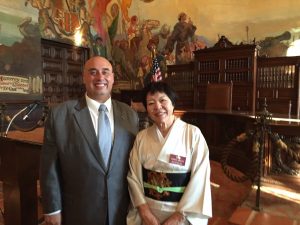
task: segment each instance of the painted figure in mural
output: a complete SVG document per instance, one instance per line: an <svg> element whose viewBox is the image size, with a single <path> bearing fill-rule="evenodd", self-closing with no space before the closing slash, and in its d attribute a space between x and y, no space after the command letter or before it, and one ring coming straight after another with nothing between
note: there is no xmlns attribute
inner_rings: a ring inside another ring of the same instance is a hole
<svg viewBox="0 0 300 225"><path fill-rule="evenodd" d="M130 18L129 28L128 26L127 32L128 38L130 45L132 45L132 39L138 36L139 36L139 21L137 16L135 15Z"/></svg>
<svg viewBox="0 0 300 225"><path fill-rule="evenodd" d="M50 0L44 0L46 1L38 0L25 0L25 6L27 6L29 2L30 4L33 8L37 8L39 10L38 19L41 35L46 38L58 38L61 36L57 31L53 22L53 21L50 16L49 11L52 7L52 1Z"/></svg>
<svg viewBox="0 0 300 225"><path fill-rule="evenodd" d="M131 80L135 79L135 72L133 68L134 56L130 48L129 47L129 41L124 39L120 41L120 47L123 52L125 56L125 72L130 79Z"/></svg>
<svg viewBox="0 0 300 225"><path fill-rule="evenodd" d="M92 35L90 29L90 27L92 23L92 19L87 10L85 0L77 0L74 2L78 3L76 5L76 12L79 16L79 21L80 27L79 29L81 33L82 46L83 46L87 47L92 45L93 36Z"/></svg>
<svg viewBox="0 0 300 225"><path fill-rule="evenodd" d="M173 31L171 35L168 39L166 47L166 51L169 55L173 50L176 42L176 48L175 52L176 58L176 64L180 64L185 63L191 60L192 56L190 46L190 40L194 34L197 28L196 27L193 23L190 18L188 19L186 13L182 12L183 13L180 13L178 17L178 21L175 25Z"/></svg>
<svg viewBox="0 0 300 225"><path fill-rule="evenodd" d="M134 79L135 75L135 74L131 60L133 57L130 52L129 45L127 40L123 39L124 40L116 40L113 45L112 54L112 56L114 64L114 68L116 68L116 79L119 80L125 80L130 81Z"/></svg>
<svg viewBox="0 0 300 225"><path fill-rule="evenodd" d="M152 39L152 30L158 28L160 24L161 23L157 20L145 20L142 24L140 35L140 40L138 48L137 57L139 62L142 58L142 57L147 56L151 57L151 52L148 48L149 41Z"/></svg>
<svg viewBox="0 0 300 225"><path fill-rule="evenodd" d="M86 0L88 6L89 12L93 19L91 26L94 35L96 34L101 37L106 47L107 51L106 50L108 59L112 60L112 56L113 44L116 39L120 40L126 38L126 30L124 24L129 22L131 20L128 18L128 9L131 4L131 0L90 0Z"/></svg>
<svg viewBox="0 0 300 225"><path fill-rule="evenodd" d="M120 45L121 40L115 40L113 44L112 51L112 56L114 64L114 68L116 77L116 80L128 80L128 77L126 77L125 68L126 63L125 54L121 48Z"/></svg>
<svg viewBox="0 0 300 225"><path fill-rule="evenodd" d="M171 32L170 31L170 26L166 24L163 24L160 29L158 33L154 35L153 34L153 39L155 39L156 40L158 44L157 45L157 52L163 55L164 55L165 47L167 43L167 41L169 37Z"/></svg>
<svg viewBox="0 0 300 225"><path fill-rule="evenodd" d="M111 0L108 4L106 8L106 11L109 16L108 23L108 32L110 37L112 41L116 39L116 38L120 40L122 39L126 39L127 38L126 29L126 24L130 22L130 19L128 15L128 10L131 6L132 0Z"/></svg>
<svg viewBox="0 0 300 225"><path fill-rule="evenodd" d="M95 55L102 56L106 58L107 56L107 52L106 47L103 42L103 39L102 38L97 36L95 39L95 42L94 40L92 48L93 50L93 55Z"/></svg>
<svg viewBox="0 0 300 225"><path fill-rule="evenodd" d="M25 38L40 38L40 34L39 27L37 23L32 23L32 18L30 17L25 17L18 26L20 32L24 37Z"/></svg>
<svg viewBox="0 0 300 225"><path fill-rule="evenodd" d="M153 39L156 44L157 42L156 46L158 57L163 58L163 60L160 60L160 64L162 71L163 75L166 71L166 65L176 64L175 63L175 57L173 53L169 53L167 54L165 49L168 39L170 36L171 31L170 30L170 26L166 24L163 24L160 29L160 30L157 34L153 35Z"/></svg>
<svg viewBox="0 0 300 225"><path fill-rule="evenodd" d="M147 56L145 56L141 59L138 69L137 77L139 85L142 89L144 86L144 80L147 74L149 74L151 69L151 57Z"/></svg>
<svg viewBox="0 0 300 225"><path fill-rule="evenodd" d="M94 37L98 36L101 37L104 44L106 48L107 58L111 60L112 43L111 42L108 34L109 16L107 12L106 11L108 3L112 0L96 0L98 1L92 0L86 0L86 2L88 6L88 11L92 19L91 26L90 28L92 32Z"/></svg>
<svg viewBox="0 0 300 225"><path fill-rule="evenodd" d="M134 56L135 61L133 65L138 66L142 59L138 57L138 50L142 39L141 30L142 32L140 21L138 17L134 15L134 16L131 17L131 20L128 26L129 26L127 30L127 35L129 42L129 46Z"/></svg>
<svg viewBox="0 0 300 225"><path fill-rule="evenodd" d="M112 41L116 38L120 39L125 38L125 23L122 17L122 13L121 13L119 5L116 2L111 5L111 7L109 4L108 7L110 6L110 8L108 9L110 13L110 20L108 28L108 33L111 41Z"/></svg>
<svg viewBox="0 0 300 225"><path fill-rule="evenodd" d="M126 217L130 200L126 181L129 153L138 129L138 117L135 111L125 104L112 99L111 93L114 82L114 74L110 62L103 57L97 56L88 60L84 65L83 79L86 89L86 94L78 100L71 100L52 108L45 126L45 134L43 148L41 154L41 166L40 179L45 220L46 225L126 225ZM100 105L105 105L106 111L103 115L110 130L101 130L98 125ZM113 139L105 146L101 145L106 139Z"/></svg>

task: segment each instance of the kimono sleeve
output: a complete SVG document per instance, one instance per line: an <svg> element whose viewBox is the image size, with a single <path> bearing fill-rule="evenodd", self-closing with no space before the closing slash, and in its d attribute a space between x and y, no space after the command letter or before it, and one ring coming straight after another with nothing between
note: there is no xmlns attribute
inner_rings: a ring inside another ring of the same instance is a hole
<svg viewBox="0 0 300 225"><path fill-rule="evenodd" d="M139 154L139 144L142 137L141 133L139 133L136 138L135 142L130 154L129 163L129 171L127 177L129 188L129 192L132 204L135 207L146 203L146 200L144 196L143 184L142 171L142 165L141 160Z"/></svg>
<svg viewBox="0 0 300 225"><path fill-rule="evenodd" d="M209 150L206 141L199 128L192 126L192 129L190 129L190 141L192 141L192 147L191 151L192 156L191 165L191 178L179 203L177 207L177 211L182 212L186 215L188 220L193 224L200 224L196 222L199 220L207 219L212 216L211 188L210 183L210 171Z"/></svg>

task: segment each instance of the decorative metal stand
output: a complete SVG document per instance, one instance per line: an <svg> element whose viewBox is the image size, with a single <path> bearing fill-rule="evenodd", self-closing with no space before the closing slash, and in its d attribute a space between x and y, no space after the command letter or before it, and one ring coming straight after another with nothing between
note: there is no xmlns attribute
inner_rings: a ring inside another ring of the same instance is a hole
<svg viewBox="0 0 300 225"><path fill-rule="evenodd" d="M254 210L260 211L261 178L264 172L265 154L265 143L267 139L272 143L272 153L277 172L292 175L299 175L300 171L292 168L284 163L282 159L283 154L296 162L300 165L300 137L289 138L287 142L277 133L271 131L270 123L272 120L272 114L268 112L266 100L265 98L262 111L257 113L255 117L255 126L253 130L247 130L233 138L223 149L221 157L221 162L222 168L227 177L236 182L243 182L250 179L253 183L257 184L256 199ZM228 160L231 153L239 144L252 138L252 146L251 163L248 167L248 171L245 171L243 175L236 176L235 174L231 173L231 169L228 165Z"/></svg>
<svg viewBox="0 0 300 225"><path fill-rule="evenodd" d="M270 133L270 127L269 125L272 119L272 114L268 112L267 107L266 98L263 105L263 110L260 112L256 114L255 119L256 130L255 135L257 139L258 148L259 152L258 164L257 183L256 200L256 204L254 209L258 211L260 210L260 202L261 182L261 177L263 172L265 148L265 144L266 134Z"/></svg>

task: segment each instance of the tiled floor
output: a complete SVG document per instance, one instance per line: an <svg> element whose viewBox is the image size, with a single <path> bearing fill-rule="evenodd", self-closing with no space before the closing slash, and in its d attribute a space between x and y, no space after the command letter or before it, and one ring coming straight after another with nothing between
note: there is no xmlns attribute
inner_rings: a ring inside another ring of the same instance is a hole
<svg viewBox="0 0 300 225"><path fill-rule="evenodd" d="M223 172L219 163L211 161L212 172L211 181L220 185L219 192L212 186L213 203L218 205L213 207L214 218L210 220L209 225L232 225L228 221L234 212L241 209L245 209L255 215L252 219L245 218L245 223L238 223L236 224L259 225L270 225L268 224L277 225L300 225L300 194L293 192L284 191L281 189L262 186L261 189L259 205L259 211L255 211L256 207L256 194L257 188L249 183L236 183L227 178ZM242 217L246 217L247 216L239 213L235 215ZM239 173L237 171L233 170L234 172Z"/></svg>
<svg viewBox="0 0 300 225"><path fill-rule="evenodd" d="M220 163L214 162L216 161L211 161L211 179L212 189L213 211L213 216L229 218L236 208L242 204L247 197L251 189L251 182L249 181L241 183L237 183L229 179L223 172ZM231 171L237 175L237 176L241 174L236 170Z"/></svg>
<svg viewBox="0 0 300 225"><path fill-rule="evenodd" d="M262 186L261 189L260 207L260 211L273 215L279 216L286 217L300 221L300 194L298 193L283 191L277 188L266 187ZM252 188L251 192L245 202L243 202L242 207L255 208L256 193L256 189Z"/></svg>
<svg viewBox="0 0 300 225"><path fill-rule="evenodd" d="M280 216L268 214L268 213L260 211L252 210L248 208L239 207L234 213L229 220L228 224L231 225L299 225L299 221L291 219L287 217Z"/></svg>
<svg viewBox="0 0 300 225"><path fill-rule="evenodd" d="M256 190L249 181L242 183L237 183L230 180L223 172L220 164L211 160L211 168L212 170L211 175L213 210L213 218L209 221L209 225L231 225L228 221L234 212L238 209L245 208L251 211L255 206L256 194ZM253 219L253 221L258 220L260 221L257 223L248 223L252 225L266 225L260 222L263 219L270 219L270 215L271 215L294 219L298 220L299 222L290 224L293 225L300 225L300 195L296 193L280 192L280 189L274 189L266 187L262 187L261 190L260 209L262 214L258 214L258 217ZM3 209L2 188L1 181L0 184L0 208ZM3 218L0 212L0 225L4 225ZM289 225L290 223L278 223L281 225ZM276 222L280 222L280 219L275 218ZM239 174L238 171L233 170L234 173ZM271 225L276 225L273 221Z"/></svg>

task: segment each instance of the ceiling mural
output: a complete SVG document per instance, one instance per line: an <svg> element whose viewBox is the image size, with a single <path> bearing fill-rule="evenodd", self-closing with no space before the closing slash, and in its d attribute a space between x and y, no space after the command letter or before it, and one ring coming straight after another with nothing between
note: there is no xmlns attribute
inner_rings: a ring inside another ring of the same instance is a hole
<svg viewBox="0 0 300 225"><path fill-rule="evenodd" d="M193 57L193 51L201 48L213 46L223 34L234 44L245 43L255 43L261 46L260 54L268 57L285 56L291 46L295 45L300 37L300 16L298 12L300 5L299 0L278 0L275 5L274 0L266 0L262 2L258 0L246 0L242 1L234 0L213 0L209 1L197 0L184 1L178 0L79 0L0 0L0 45L7 47L12 46L29 37L42 37L71 43L91 48L91 55L103 55L113 62L116 77L116 81L131 81L138 87L142 87L151 68L154 53L159 60L162 71L166 69L166 64L183 63L189 62ZM10 21L15 21L13 27Z"/></svg>

